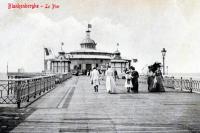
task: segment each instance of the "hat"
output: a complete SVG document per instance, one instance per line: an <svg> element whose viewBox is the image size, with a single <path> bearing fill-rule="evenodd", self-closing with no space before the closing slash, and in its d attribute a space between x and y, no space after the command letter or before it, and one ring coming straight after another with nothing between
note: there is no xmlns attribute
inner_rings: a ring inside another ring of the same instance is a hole
<svg viewBox="0 0 200 133"><path fill-rule="evenodd" d="M135 67L131 66L130 67L131 70L135 70Z"/></svg>
<svg viewBox="0 0 200 133"><path fill-rule="evenodd" d="M130 72L131 71L126 71L126 74L129 74Z"/></svg>
<svg viewBox="0 0 200 133"><path fill-rule="evenodd" d="M150 69L154 72L158 69L156 68L160 68L161 67L161 63L159 62L155 62L153 65L149 66L149 70Z"/></svg>

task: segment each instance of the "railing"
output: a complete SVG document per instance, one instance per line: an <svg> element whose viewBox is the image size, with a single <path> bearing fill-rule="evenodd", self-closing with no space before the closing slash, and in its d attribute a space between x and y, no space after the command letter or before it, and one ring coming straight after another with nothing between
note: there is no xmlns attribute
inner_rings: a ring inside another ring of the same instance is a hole
<svg viewBox="0 0 200 133"><path fill-rule="evenodd" d="M65 73L63 74L57 74L56 77L56 84L59 83L61 83L72 77L72 74L70 73Z"/></svg>
<svg viewBox="0 0 200 133"><path fill-rule="evenodd" d="M200 81L198 80L193 80L192 78L188 79L183 79L182 77L179 79L172 77L164 77L164 83L163 83L165 87L177 89L180 89L182 91L197 92L200 92ZM145 75L140 75L139 82L141 83L145 83L146 85L147 81L147 76Z"/></svg>
<svg viewBox="0 0 200 133"><path fill-rule="evenodd" d="M33 98L33 101L35 98L43 93L47 92L52 89L55 88L56 80L58 79L60 83L70 78L71 76L70 72L65 74L60 74L63 76L58 78L58 76L57 75L43 76L32 78L13 79L4 80L0 80L0 104L17 104L17 107L20 108L21 104L30 102Z"/></svg>

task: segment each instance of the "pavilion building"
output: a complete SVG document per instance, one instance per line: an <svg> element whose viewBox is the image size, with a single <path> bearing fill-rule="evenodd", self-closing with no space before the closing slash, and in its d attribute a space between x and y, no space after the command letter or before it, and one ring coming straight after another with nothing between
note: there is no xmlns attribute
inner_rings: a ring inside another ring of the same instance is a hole
<svg viewBox="0 0 200 133"><path fill-rule="evenodd" d="M45 63L50 65L50 67L46 67L48 71L55 73L69 72L70 71L72 72L77 71L83 74L86 74L86 72L92 70L93 67L98 67L96 68L103 70L101 71L105 71L108 65L112 66L113 68L117 70L118 74L123 73L124 69L129 67L131 63L131 59L122 58L120 53L118 49L114 52L108 52L99 50L96 48L97 44L94 40L91 39L90 34L91 32L88 26L88 30L86 32L86 36L84 40L80 43L80 49L74 51L68 52L59 52L59 56L54 58L55 59L48 59L49 63Z"/></svg>

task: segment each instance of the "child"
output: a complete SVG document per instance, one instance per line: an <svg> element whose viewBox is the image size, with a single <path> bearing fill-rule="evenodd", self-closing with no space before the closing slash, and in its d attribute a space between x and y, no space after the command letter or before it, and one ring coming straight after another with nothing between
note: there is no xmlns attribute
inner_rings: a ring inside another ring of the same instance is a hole
<svg viewBox="0 0 200 133"><path fill-rule="evenodd" d="M131 80L132 76L130 75L130 71L126 71L126 76L125 87L127 88L127 92L130 93L130 90L133 86Z"/></svg>

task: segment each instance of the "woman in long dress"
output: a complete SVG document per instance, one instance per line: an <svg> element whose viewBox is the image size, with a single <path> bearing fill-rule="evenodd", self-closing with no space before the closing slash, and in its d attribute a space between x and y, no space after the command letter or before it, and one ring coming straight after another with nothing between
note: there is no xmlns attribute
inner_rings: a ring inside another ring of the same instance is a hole
<svg viewBox="0 0 200 133"><path fill-rule="evenodd" d="M159 93L160 92L165 92L165 90L163 84L163 78L162 73L160 69L160 68L159 66L155 72L155 77L157 81L156 86L156 87Z"/></svg>
<svg viewBox="0 0 200 133"><path fill-rule="evenodd" d="M149 92L156 92L157 91L155 87L154 86L155 73L152 71L152 66L147 67L149 68L147 75L147 79L148 89Z"/></svg>
<svg viewBox="0 0 200 133"><path fill-rule="evenodd" d="M148 91L151 92L165 92L165 90L163 84L163 80L162 73L160 69L161 66L160 63L154 63L153 65L149 66L148 79L147 78L148 87Z"/></svg>
<svg viewBox="0 0 200 133"><path fill-rule="evenodd" d="M116 87L115 82L113 76L114 78L114 73L111 67L109 66L107 71L106 72L106 89L108 93L115 93L116 91Z"/></svg>

